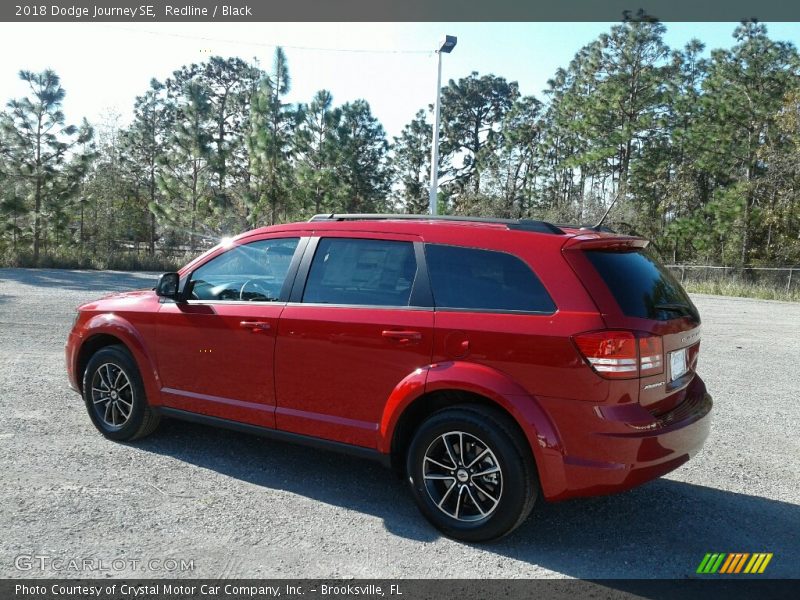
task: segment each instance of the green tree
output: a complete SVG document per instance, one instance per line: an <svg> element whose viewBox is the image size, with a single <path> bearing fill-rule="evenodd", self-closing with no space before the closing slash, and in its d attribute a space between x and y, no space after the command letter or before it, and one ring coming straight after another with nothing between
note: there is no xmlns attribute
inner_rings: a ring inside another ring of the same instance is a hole
<svg viewBox="0 0 800 600"><path fill-rule="evenodd" d="M297 195L300 200L301 210L305 213L310 206L314 215L333 208L337 194L338 183L336 177L336 166L339 159L336 134L341 118L341 110L334 107L331 93L326 90L319 90L309 104L299 107L298 117L299 125L294 136L294 144L297 180Z"/></svg>
<svg viewBox="0 0 800 600"><path fill-rule="evenodd" d="M759 156L761 148L778 130L776 120L783 106L786 95L798 86L798 53L791 44L773 41L768 37L766 27L761 23L745 22L734 31L735 46L729 50L714 50L712 54L707 76L704 82L704 118L699 126L701 134L711 141L707 146L700 166L710 169L722 186L743 184L741 195L727 196L739 214L739 264L748 264L752 258L753 232L762 232L762 208L766 200L763 194L765 190L761 183L770 166L761 162Z"/></svg>
<svg viewBox="0 0 800 600"><path fill-rule="evenodd" d="M539 203L546 212L557 220L584 222L584 215L587 195L605 198L609 173L604 156L590 151L595 136L589 116L600 82L599 73L604 49L600 40L596 40L580 49L566 69L557 70L555 77L548 81L548 88L544 93L550 98L542 120L541 142L538 147L542 167Z"/></svg>
<svg viewBox="0 0 800 600"><path fill-rule="evenodd" d="M344 212L379 212L386 209L388 192L390 187L390 174L387 163L388 144L383 127L372 114L369 104L364 100L358 100L343 105L341 109L341 121L337 131L336 140L340 159L336 168L337 179L340 183L338 202Z"/></svg>
<svg viewBox="0 0 800 600"><path fill-rule="evenodd" d="M82 190L77 208L77 217L79 221L79 241L82 253L88 248L94 258L112 255L123 244L136 238L135 230L143 229L146 224L141 206L136 201L134 184L129 170L125 166L124 133L120 125L121 115L114 112L106 112L98 124L96 144L97 154Z"/></svg>
<svg viewBox="0 0 800 600"><path fill-rule="evenodd" d="M8 104L8 112L3 116L2 127L7 148L5 154L8 171L19 183L19 190L27 200L27 209L31 214L33 261L38 264L45 225L44 220L48 214L61 215L63 203L75 189L75 178L80 172L67 168L69 152L91 140L92 130L87 123L80 127L65 124L65 117L62 108L65 92L55 71L47 70L39 73L23 70L18 75L29 87L30 95L23 98L11 100ZM15 200L14 207L19 205Z"/></svg>
<svg viewBox="0 0 800 600"><path fill-rule="evenodd" d="M432 127L426 120L424 110L419 110L413 120L404 127L400 135L394 138L394 143L392 147L392 165L395 181L400 187L400 203L405 212L413 214L422 214L427 212L429 207L429 186L430 158L432 138Z"/></svg>
<svg viewBox="0 0 800 600"><path fill-rule="evenodd" d="M529 216L533 207L536 189L536 179L542 168L541 155L536 151L541 142L542 126L540 115L542 103L532 96L525 96L516 100L514 104L505 116L502 126L502 144L487 158L488 168L492 183L493 194L496 198L492 212L498 216L511 217L520 217Z"/></svg>
<svg viewBox="0 0 800 600"><path fill-rule="evenodd" d="M631 21L612 27L611 32L600 36L601 57L597 77L597 85L585 115L589 127L585 134L589 139L588 158L606 160L613 175L612 186L615 197L619 196L625 203L632 161L636 159L635 153L657 141L665 97L664 87L667 71L666 60L670 51L663 41L664 27L662 23L643 21Z"/></svg>
<svg viewBox="0 0 800 600"><path fill-rule="evenodd" d="M154 256L157 237L157 216L161 199L158 182L163 166L162 161L167 153L168 135L174 119L172 105L166 102L164 94L165 86L153 78L148 90L135 100L133 121L131 125L123 134L124 160L138 189L143 189L147 207L147 219L149 223L148 241L149 253Z"/></svg>
<svg viewBox="0 0 800 600"><path fill-rule="evenodd" d="M168 144L168 151L158 159L161 168L157 175L159 188L167 200L164 204L151 206L150 209L156 211L158 217L179 230L188 225L189 246L193 253L197 247L199 218L210 216L213 194L210 188L211 137L208 125L211 115L211 107L207 90L199 83L191 81L186 84L177 100L175 108L175 121ZM189 212L188 224L184 215Z"/></svg>
<svg viewBox="0 0 800 600"><path fill-rule="evenodd" d="M494 75L479 76L478 72L474 72L456 82L452 80L442 91L442 135L441 152L443 165L447 165L446 172L451 178L448 184L458 201L458 196L468 190L475 194L480 193L481 181L479 164L485 148L491 148L498 143L497 137L501 134L500 126L505 116L519 95L518 84Z"/></svg>
<svg viewBox="0 0 800 600"><path fill-rule="evenodd" d="M279 216L287 217L291 211L289 200L293 191L292 148L292 137L297 123L298 113L284 98L291 88L287 61L282 48L278 47L275 52L272 73L263 79L259 88L252 101L249 134L247 138L247 145L252 176L248 201L249 212L248 221L252 224L258 223L265 210L268 215L268 224L278 223Z"/></svg>
<svg viewBox="0 0 800 600"><path fill-rule="evenodd" d="M770 167L764 179L764 194L763 225L767 233L759 239L762 243L760 249L766 264L796 264L800 263L800 204L800 85L786 95L783 106L776 117L776 126L759 153L759 160Z"/></svg>
<svg viewBox="0 0 800 600"><path fill-rule="evenodd" d="M702 151L708 142L699 132L698 123L702 117L701 105L702 95L702 85L707 73L707 61L700 57L705 47L699 40L693 39L681 50L673 51L666 81L666 107L663 119L663 139L656 149L646 149L646 156L657 155L650 168L637 169L641 180L636 187L638 192L662 196L661 209L658 218L664 238L664 251L671 253L671 262L676 263L697 252L696 241L707 228L703 225L702 209L710 201L712 190L708 171L696 168Z"/></svg>

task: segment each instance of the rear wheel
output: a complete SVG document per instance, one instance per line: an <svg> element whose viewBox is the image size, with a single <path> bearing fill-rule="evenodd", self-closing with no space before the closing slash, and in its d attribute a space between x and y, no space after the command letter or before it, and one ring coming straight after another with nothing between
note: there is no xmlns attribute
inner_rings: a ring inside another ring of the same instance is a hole
<svg viewBox="0 0 800 600"><path fill-rule="evenodd" d="M499 538L511 532L525 520L532 509L538 494L538 484L533 460L527 442L510 419L499 411L481 406L465 405L442 410L432 415L419 427L410 445L407 457L407 472L412 491L421 510L434 526L450 537L471 542L488 541Z"/></svg>
<svg viewBox="0 0 800 600"><path fill-rule="evenodd" d="M83 396L90 418L98 430L107 438L120 441L134 440L150 434L158 425L160 418L148 405L140 374L132 356L124 346L115 345L103 348L93 355L88 364L83 379Z"/></svg>

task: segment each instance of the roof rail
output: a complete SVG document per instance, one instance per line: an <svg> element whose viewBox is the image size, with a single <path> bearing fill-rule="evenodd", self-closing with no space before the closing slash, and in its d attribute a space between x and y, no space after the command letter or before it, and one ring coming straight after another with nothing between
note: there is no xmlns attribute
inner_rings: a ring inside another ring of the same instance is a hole
<svg viewBox="0 0 800 600"><path fill-rule="evenodd" d="M308 222L339 221L375 220L404 220L466 222L497 224L507 225L509 229L542 233L563 234L563 230L553 224L543 221L524 219L514 219L464 216L438 216L411 214L319 214L312 217Z"/></svg>

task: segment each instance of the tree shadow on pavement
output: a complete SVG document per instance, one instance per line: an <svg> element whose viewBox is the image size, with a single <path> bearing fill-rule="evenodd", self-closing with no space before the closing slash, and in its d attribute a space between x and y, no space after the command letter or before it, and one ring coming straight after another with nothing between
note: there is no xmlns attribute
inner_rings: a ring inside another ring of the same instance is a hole
<svg viewBox="0 0 800 600"><path fill-rule="evenodd" d="M107 292L154 288L159 274L151 272L131 272L47 269L0 269L0 287L6 280L29 286L77 291L88 291Z"/></svg>
<svg viewBox="0 0 800 600"><path fill-rule="evenodd" d="M577 578L691 578L706 552L774 552L766 574L771 577L798 577L796 558L800 553L800 507L794 504L661 478L624 494L554 503L538 502L530 519L511 535L495 543L474 546L481 549ZM391 534L428 543L441 536L418 512L404 482L387 469L366 460L219 429L167 419L157 434L135 445L143 450L163 454L266 488L284 490L333 505L380 517ZM492 576L503 577L500 570Z"/></svg>

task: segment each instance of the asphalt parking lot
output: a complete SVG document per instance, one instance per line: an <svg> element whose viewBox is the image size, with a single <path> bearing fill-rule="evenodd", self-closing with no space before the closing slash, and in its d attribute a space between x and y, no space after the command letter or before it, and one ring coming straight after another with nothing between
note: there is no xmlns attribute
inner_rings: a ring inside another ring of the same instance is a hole
<svg viewBox="0 0 800 600"><path fill-rule="evenodd" d="M552 504L539 503L530 520L509 537L490 545L467 545L444 538L419 515L402 482L389 471L371 462L193 424L166 421L152 437L129 445L107 441L92 427L79 396L67 388L62 349L77 305L109 291L153 286L154 274L0 269L0 577L66 576L71 577L297 577L482 578L493 577L690 578L706 552L773 552L767 576L800 578L800 304L705 296L694 297L705 322L699 368L716 403L711 436L700 454L674 473L624 494ZM91 559L97 570L71 570L67 561ZM31 555L51 557L38 562L25 559ZM60 561L61 570L52 571L53 561Z"/></svg>

